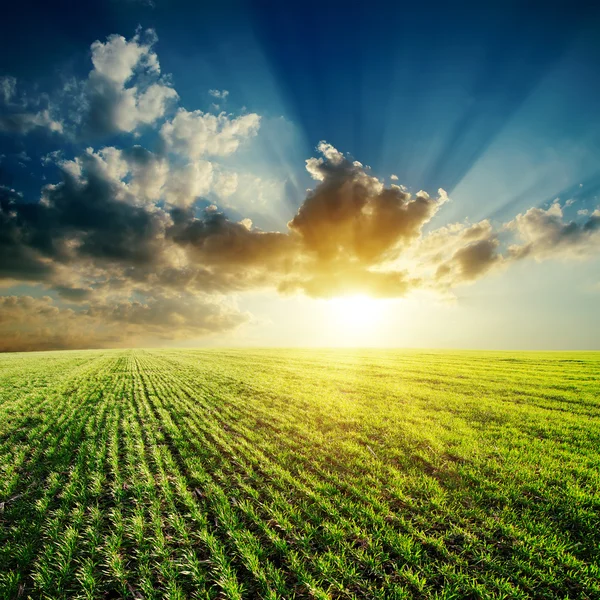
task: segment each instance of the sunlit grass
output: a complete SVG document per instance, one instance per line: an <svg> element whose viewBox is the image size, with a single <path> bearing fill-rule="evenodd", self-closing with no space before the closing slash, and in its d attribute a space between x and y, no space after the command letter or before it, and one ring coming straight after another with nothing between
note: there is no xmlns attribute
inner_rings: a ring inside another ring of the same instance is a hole
<svg viewBox="0 0 600 600"><path fill-rule="evenodd" d="M595 598L600 596L600 354L588 353L477 353L457 352L222 350L124 350L0 356L0 570L1 598L567 598Z"/></svg>

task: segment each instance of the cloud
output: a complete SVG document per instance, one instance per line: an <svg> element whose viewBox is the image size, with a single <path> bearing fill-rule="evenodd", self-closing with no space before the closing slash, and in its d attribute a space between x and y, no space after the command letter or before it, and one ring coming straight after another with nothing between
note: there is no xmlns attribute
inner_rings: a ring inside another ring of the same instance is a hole
<svg viewBox="0 0 600 600"><path fill-rule="evenodd" d="M243 141L255 135L259 129L260 121L259 115L252 113L237 117L233 117L223 112L218 115L203 112L199 110L190 112L181 107L174 118L163 125L161 129L161 135L168 150L182 155L192 160L208 156L226 156L235 152Z"/></svg>
<svg viewBox="0 0 600 600"><path fill-rule="evenodd" d="M233 306L221 300L197 295L180 295L152 297L145 301L123 301L110 304L95 302L84 308L66 308L57 306L51 297L13 296L0 296L0 351L17 351L125 346L149 343L161 343L167 340L199 337L233 330L248 320L248 315L240 312Z"/></svg>
<svg viewBox="0 0 600 600"><path fill-rule="evenodd" d="M322 141L317 156L306 160L306 168L316 183L284 231L262 231L244 214L231 219L215 205L196 201L207 193L224 196L237 185L236 175L201 157L169 159L169 155L153 153L138 145L123 150L110 146L96 150L89 148L71 161L56 155L49 158L61 169L62 181L44 186L39 202L32 202L7 187L0 188L0 280L34 282L58 295L60 302L36 298L3 300L15 326L4 324L5 348L31 348L46 335L55 347L76 347L86 339L93 345L111 345L171 337L203 335L233 329L247 318L222 299L229 293L267 288L319 297L361 293L384 297L404 296L418 289L438 290L442 295L528 256L541 260L548 258L580 258L596 254L600 243L600 210L581 220L566 223L558 202L547 209L533 208L498 229L490 222L454 224L422 232L449 199L442 188L434 198L422 190L413 195L401 185L386 186L369 169ZM49 332L62 330L61 337L52 337ZM33 316L29 322L23 315L29 310Z"/></svg>
<svg viewBox="0 0 600 600"><path fill-rule="evenodd" d="M211 189L213 178L213 166L210 161L196 160L185 165L177 167L171 170L170 176L165 187L165 198L170 204L180 207L186 207L191 205L198 197L208 193Z"/></svg>
<svg viewBox="0 0 600 600"><path fill-rule="evenodd" d="M6 278L36 279L59 285L64 296L66 288L88 289L94 277L106 288L145 291L157 289L223 293L272 286L284 292L301 291L313 296L329 296L344 293L367 293L384 296L404 295L417 287L437 287L446 289L474 280L505 263L498 236L489 221L440 228L423 237L422 230L449 198L442 189L434 199L422 190L413 196L399 185L386 186L356 161L351 161L329 144L319 143L320 157L307 160L307 169L318 183L289 222L287 232L267 232L251 226L249 218L235 223L213 205L199 215L194 201L209 190L214 179L218 189L232 184L208 162L200 160L181 165L169 165L164 158L137 146L125 151L110 146L97 151L90 149L72 161L59 161L64 181L44 186L41 203L28 203L5 189L0 242L12 268L3 270ZM520 232L533 213L515 219ZM594 215L588 225L582 225L582 236L593 229ZM557 207L550 211L555 218Z"/></svg>
<svg viewBox="0 0 600 600"><path fill-rule="evenodd" d="M215 98L223 100L226 100L229 94L229 91L227 90L210 89L208 94Z"/></svg>
<svg viewBox="0 0 600 600"><path fill-rule="evenodd" d="M424 192L420 192L414 197L397 186L387 188L376 178L368 174L360 164L348 160L331 145L321 142L318 148L324 157L307 161L307 169L315 179L321 182L314 191L310 192L297 214L289 224L290 229L301 236L306 247L325 261L347 260L368 264L384 259L401 245L405 245L418 236L422 228L448 199L446 193L440 189L438 199L432 199Z"/></svg>
<svg viewBox="0 0 600 600"><path fill-rule="evenodd" d="M178 94L172 87L167 79L160 77L160 66L157 55L152 49L157 40L154 30L149 29L142 33L138 32L129 42L122 36L114 34L109 36L105 42L95 41L91 46L91 55L93 68L86 81L79 85L79 93L76 101L80 134L84 137L101 137L120 132L132 132L142 125L152 125L164 115L169 102L178 98Z"/></svg>
<svg viewBox="0 0 600 600"><path fill-rule="evenodd" d="M44 350L70 348L83 348L95 345L89 338L89 332L84 330L74 333L71 319L73 312L67 309L61 312L59 308L53 305L51 297L35 298L28 296L0 296L0 351L13 351Z"/></svg>
<svg viewBox="0 0 600 600"><path fill-rule="evenodd" d="M129 181L127 185L130 195L139 202L150 204L157 202L163 195L163 191L170 176L170 166L166 158L155 154L136 144L132 148L121 151L121 157L126 162Z"/></svg>
<svg viewBox="0 0 600 600"><path fill-rule="evenodd" d="M565 260L570 259L582 259L597 255L600 244L600 209L594 210L590 215L584 214L587 218L581 222L573 221L565 221L563 211L559 202L555 201L548 209L538 208L532 208L525 212L516 216L514 220L507 224L507 228L516 233L522 243L513 245L509 249L510 255L514 260L529 257L539 261L552 258Z"/></svg>
<svg viewBox="0 0 600 600"><path fill-rule="evenodd" d="M63 123L54 117L49 106L38 111L42 97L35 99L29 99L23 94L17 94L17 79L11 76L0 77L0 132L6 134L25 135L36 129L46 130L53 133L63 133Z"/></svg>
<svg viewBox="0 0 600 600"><path fill-rule="evenodd" d="M36 225L43 222L45 208L38 204L24 204L21 195L14 191L3 186L0 189L0 255L2 259L0 263L0 279L20 281L43 281L49 279L54 270L51 257L45 256L41 249L49 244L49 237L47 233L38 233Z"/></svg>
<svg viewBox="0 0 600 600"><path fill-rule="evenodd" d="M67 82L51 104L47 100L47 95L43 94L32 100L22 96L17 103L16 80L13 76L0 78L0 102L4 104L0 120L0 132L12 134L26 134L35 129L45 129L51 132L68 134L76 139L102 138L120 132L134 133L141 125L152 125L164 116L170 103L177 99L178 95L167 77L161 76L160 64L153 47L158 39L153 29L138 31L130 41L121 35L111 34L104 42L97 40L90 45L92 67L86 80L81 81L74 79ZM45 109L32 111L30 105L39 104L44 98L49 105ZM54 115L60 110L64 115L61 121Z"/></svg>
<svg viewBox="0 0 600 600"><path fill-rule="evenodd" d="M226 198L235 193L238 187L238 175L234 172L224 172L222 171L217 173L213 188L216 193L222 198Z"/></svg>
<svg viewBox="0 0 600 600"><path fill-rule="evenodd" d="M44 110L37 113L16 113L0 116L0 132L14 134L26 134L37 128L45 128L52 132L62 132L63 128L61 123L52 119L48 110Z"/></svg>
<svg viewBox="0 0 600 600"><path fill-rule="evenodd" d="M124 169L118 152L113 148L96 154L90 150L74 161L63 161L60 165L63 171L63 182L43 187L41 201L37 203L25 202L9 193L3 192L0 215L0 246L3 252L2 271L7 277L16 278L18 264L29 280L39 271L46 278L60 265L92 262L96 264L105 262L132 265L146 262L159 251L160 239L168 222L168 216L161 211L149 210L137 205L136 197L115 177L115 173L123 173Z"/></svg>
<svg viewBox="0 0 600 600"><path fill-rule="evenodd" d="M460 284L475 281L493 269L499 268L504 265L504 260L500 252L500 240L489 219L474 224L458 223L436 229L424 236L411 250L411 259L418 269L432 273L433 287L440 287L448 291Z"/></svg>
<svg viewBox="0 0 600 600"><path fill-rule="evenodd" d="M443 281L449 279L454 286L460 282L476 280L486 273L494 267L502 263L502 256L498 253L499 241L495 236L486 239L482 239L472 242L456 251L451 259L441 264L438 268L436 274L437 278Z"/></svg>
<svg viewBox="0 0 600 600"><path fill-rule="evenodd" d="M122 36L112 34L104 44L98 40L91 44L92 60L94 68L93 75L99 75L123 87L132 76L134 69L139 65L152 73L161 73L157 57L151 48L156 39L153 30L147 30L148 41L146 45L139 42L141 36L137 35L129 42Z"/></svg>
<svg viewBox="0 0 600 600"><path fill-rule="evenodd" d="M56 150L52 151L41 157L41 164L45 166L58 163L59 161L63 159L63 150Z"/></svg>
<svg viewBox="0 0 600 600"><path fill-rule="evenodd" d="M10 104L13 98L16 94L16 89L17 81L15 77L9 76L0 77L0 102L5 105Z"/></svg>

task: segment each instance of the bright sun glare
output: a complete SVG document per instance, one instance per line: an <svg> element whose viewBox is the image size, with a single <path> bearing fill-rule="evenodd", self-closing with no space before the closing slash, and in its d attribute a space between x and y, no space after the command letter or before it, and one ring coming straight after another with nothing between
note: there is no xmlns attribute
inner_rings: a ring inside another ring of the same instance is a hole
<svg viewBox="0 0 600 600"><path fill-rule="evenodd" d="M355 295L334 298L328 301L332 316L335 321L346 329L355 331L368 329L378 324L383 318L388 307L386 302L380 299L376 299L366 295Z"/></svg>

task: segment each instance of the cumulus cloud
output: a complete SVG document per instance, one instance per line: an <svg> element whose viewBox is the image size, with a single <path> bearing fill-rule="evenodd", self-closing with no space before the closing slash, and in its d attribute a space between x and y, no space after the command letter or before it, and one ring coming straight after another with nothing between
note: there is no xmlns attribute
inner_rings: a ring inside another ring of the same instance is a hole
<svg viewBox="0 0 600 600"><path fill-rule="evenodd" d="M217 173L213 188L216 193L222 198L226 198L235 193L238 187L238 173L221 171Z"/></svg>
<svg viewBox="0 0 600 600"><path fill-rule="evenodd" d="M235 175L202 158L208 150L185 151L185 159L171 162L166 155L153 153L138 145L122 150L114 147L90 148L70 161L57 154L51 158L61 169L62 181L44 186L39 203L28 200L9 188L0 188L0 280L36 282L60 296L60 304L47 298L5 299L5 314L14 315L1 326L5 348L32 348L45 334L55 347L86 345L114 345L181 335L194 336L233 329L247 318L222 300L228 293L267 288L319 297L361 293L384 297L403 296L417 289L435 289L445 293L523 258L579 258L594 254L600 243L600 210L568 223L558 202L547 209L533 208L498 229L489 221L448 225L423 233L425 227L449 199L443 188L434 197L422 190L414 194L397 184L387 186L368 169L325 142L319 143L317 156L306 161L306 168L316 183L284 231L263 231L243 215L231 219L213 203L202 210L196 200L209 192L225 197L238 184ZM73 324L60 339L48 335L68 322ZM140 54L132 53L127 64L134 64ZM102 56L107 65L114 57ZM127 75L124 67L119 80Z"/></svg>
<svg viewBox="0 0 600 600"><path fill-rule="evenodd" d="M96 152L89 147L84 154L72 160L58 160L57 164L63 171L81 182L85 178L83 173L92 170L100 174L106 181L111 183L115 199L137 205L154 205L161 201L171 206L188 207L200 198L212 192L221 197L227 197L237 189L237 173L220 171L214 163L204 160L197 160L185 163L171 162L164 155L153 153L137 145L124 150L113 147L105 147Z"/></svg>
<svg viewBox="0 0 600 600"><path fill-rule="evenodd" d="M130 40L120 35L112 34L104 41L97 40L90 46L92 67L86 80L70 79L59 93L55 93L51 103L47 94L38 94L31 98L17 92L17 80L9 76L0 78L0 132L11 134L26 134L37 129L66 134L77 139L101 138L120 132L135 132L142 125L152 125L165 116L168 106L178 98L178 94L172 86L168 77L162 76L158 58L153 49L158 37L152 29L140 31ZM41 103L48 105L40 108ZM61 118L56 117L60 111Z"/></svg>
<svg viewBox="0 0 600 600"><path fill-rule="evenodd" d="M226 156L235 152L243 141L253 136L257 133L260 123L260 116L254 113L234 117L223 112L218 115L203 112L199 110L190 112L181 107L172 120L167 121L161 128L161 135L168 150L181 154L192 160L208 156Z"/></svg>
<svg viewBox="0 0 600 600"><path fill-rule="evenodd" d="M492 270L504 266L504 259L500 252L500 240L489 219L474 224L457 223L434 230L419 240L409 253L415 268L432 273L432 286L450 289L459 284L474 281Z"/></svg>
<svg viewBox="0 0 600 600"><path fill-rule="evenodd" d="M142 33L138 32L131 40L127 40L122 36L114 34L109 36L105 42L95 41L91 46L91 56L93 67L86 81L82 83L77 101L77 106L80 134L84 136L104 136L119 132L132 132L141 125L151 125L164 115L169 102L179 97L167 79L160 77L160 66L157 55L152 49L157 39L155 32L150 29Z"/></svg>
<svg viewBox="0 0 600 600"><path fill-rule="evenodd" d="M600 209L596 209L590 214L584 214L587 218L581 222L564 220L563 210L559 202L555 201L548 209L538 208L532 208L522 214L517 215L514 220L507 224L507 228L516 233L522 243L513 245L509 248L510 256L515 259L530 257L539 261L550 258L561 259L582 259L597 254L600 247Z"/></svg>
<svg viewBox="0 0 600 600"><path fill-rule="evenodd" d="M307 169L315 179L321 182L314 191L310 192L297 214L289 224L290 229L300 235L308 249L316 253L324 260L350 260L369 264L386 258L387 254L418 236L422 228L448 199L446 193L440 189L438 199L432 199L424 192L420 192L414 197L397 186L387 188L376 178L368 174L362 166L347 159L329 144L321 142L318 148L323 157L307 160Z"/></svg>
<svg viewBox="0 0 600 600"><path fill-rule="evenodd" d="M165 188L165 198L170 204L180 207L185 207L189 206L199 197L208 193L211 189L213 178L213 166L210 161L196 160L185 165L173 168Z"/></svg>
<svg viewBox="0 0 600 600"><path fill-rule="evenodd" d="M482 239L472 242L456 251L450 259L439 266L436 273L437 278L444 280L450 279L453 285L459 282L476 280L495 266L501 264L503 258L498 254L499 241L495 236L487 239Z"/></svg>

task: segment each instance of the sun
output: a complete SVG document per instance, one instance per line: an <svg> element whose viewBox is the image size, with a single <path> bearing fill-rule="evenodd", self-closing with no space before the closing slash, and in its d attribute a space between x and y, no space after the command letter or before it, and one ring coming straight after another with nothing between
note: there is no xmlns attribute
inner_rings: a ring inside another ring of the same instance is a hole
<svg viewBox="0 0 600 600"><path fill-rule="evenodd" d="M360 331L367 330L376 326L384 319L388 303L384 300L375 298L363 294L359 295L343 296L331 299L328 301L331 317L337 324L350 331Z"/></svg>

